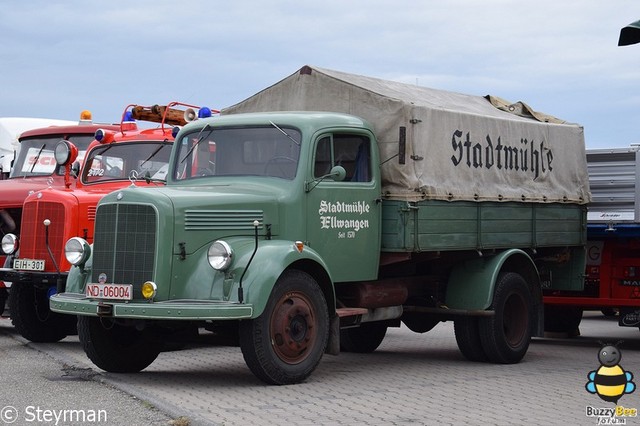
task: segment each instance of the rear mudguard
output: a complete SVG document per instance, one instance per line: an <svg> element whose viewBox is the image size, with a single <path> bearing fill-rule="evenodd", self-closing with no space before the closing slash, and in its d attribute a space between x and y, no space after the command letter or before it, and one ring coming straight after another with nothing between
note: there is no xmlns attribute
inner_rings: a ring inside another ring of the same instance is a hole
<svg viewBox="0 0 640 426"><path fill-rule="evenodd" d="M499 253L493 256L483 257L465 261L455 266L450 274L447 287L446 306L451 309L470 310L485 310L491 308L496 283L500 273L508 271L520 274L527 282L530 288L534 306L534 334L540 336L543 332L543 316L542 293L538 271L533 260L527 253L519 249L511 249Z"/></svg>

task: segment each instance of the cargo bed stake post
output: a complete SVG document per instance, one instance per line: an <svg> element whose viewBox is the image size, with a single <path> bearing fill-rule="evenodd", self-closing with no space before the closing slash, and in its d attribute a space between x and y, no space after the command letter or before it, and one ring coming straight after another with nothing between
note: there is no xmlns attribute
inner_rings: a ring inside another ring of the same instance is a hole
<svg viewBox="0 0 640 426"><path fill-rule="evenodd" d="M254 220L253 224L255 233L255 244L253 252L240 278L239 282L238 295L239 303L243 303L243 290L242 283L244 276L250 265L257 251L258 245L258 228L260 224L258 220Z"/></svg>

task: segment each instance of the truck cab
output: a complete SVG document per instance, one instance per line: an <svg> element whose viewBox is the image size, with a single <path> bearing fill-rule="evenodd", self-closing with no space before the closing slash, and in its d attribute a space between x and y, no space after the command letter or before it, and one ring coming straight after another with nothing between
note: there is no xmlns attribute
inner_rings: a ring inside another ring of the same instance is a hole
<svg viewBox="0 0 640 426"><path fill-rule="evenodd" d="M67 140L74 144L78 151L77 161L81 161L89 145L93 141L96 130L102 128L113 131L117 129L118 125L93 123L90 111L81 112L79 122L71 123L62 121L59 125L48 125L43 122L43 127L25 131L18 138L18 153L13 162L8 179L0 180L0 192L2 196L0 203L0 239L9 233L18 234L21 227L23 203L28 195L34 192L48 187L57 188L63 188L65 184L65 168L56 164L54 153L55 146L62 140ZM0 312L4 309L8 294L7 289L11 287L11 280L0 278ZM0 253L0 265L6 268L11 266L4 253Z"/></svg>
<svg viewBox="0 0 640 426"><path fill-rule="evenodd" d="M9 300L10 314L17 331L25 338L37 342L58 341L75 330L75 319L49 312L48 297L64 289L68 270L71 266L64 256L64 243L72 237L81 237L92 244L96 206L99 199L110 192L128 185L157 186L165 184L171 149L177 127L187 123L183 116L189 112L175 107L194 109L191 105L174 102L166 106L145 107L136 105L127 105L118 128L99 128L94 133L83 157L82 166L72 172L72 164L77 161L77 148L72 140L57 141L54 151L56 167L63 171L63 187L48 186L27 196L23 206L20 233L4 236L3 243L10 260L5 268L0 269L0 278L13 282ZM140 129L137 124L144 121L158 127ZM71 173L77 173L77 177L72 180Z"/></svg>

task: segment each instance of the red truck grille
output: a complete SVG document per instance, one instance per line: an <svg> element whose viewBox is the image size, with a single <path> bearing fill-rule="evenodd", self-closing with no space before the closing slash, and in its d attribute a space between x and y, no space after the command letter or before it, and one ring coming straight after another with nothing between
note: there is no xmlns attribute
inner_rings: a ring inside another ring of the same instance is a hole
<svg viewBox="0 0 640 426"><path fill-rule="evenodd" d="M20 258L44 259L47 266L45 270L55 270L50 259L45 243L45 228L43 223L45 219L49 219L51 223L49 227L49 245L53 254L57 257L56 262L60 265L61 258L63 255L65 240L64 234L65 220L65 215L64 208L60 203L32 201L24 204L22 219L20 241Z"/></svg>

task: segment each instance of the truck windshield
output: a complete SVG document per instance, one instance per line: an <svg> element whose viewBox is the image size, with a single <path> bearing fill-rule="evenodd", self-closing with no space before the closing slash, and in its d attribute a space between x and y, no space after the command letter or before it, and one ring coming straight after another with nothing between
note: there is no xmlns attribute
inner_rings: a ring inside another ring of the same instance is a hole
<svg viewBox="0 0 640 426"><path fill-rule="evenodd" d="M55 147L62 139L66 139L73 143L78 149L78 156L77 161L81 162L88 146L94 139L94 134L89 135L52 135L45 137L40 137L20 140L20 146L19 153L13 166L10 177L13 178L18 177L49 176L54 173L63 174L64 170L55 170L58 168L54 157L54 151Z"/></svg>
<svg viewBox="0 0 640 426"><path fill-rule="evenodd" d="M136 172L138 177L142 178L147 175L152 179L166 180L172 143L163 141L146 141L139 142L115 143L94 148L88 153L81 175L81 181L86 184L109 181L122 180L129 180L132 171Z"/></svg>
<svg viewBox="0 0 640 426"><path fill-rule="evenodd" d="M291 180L295 177L300 153L301 133L296 129L287 127L281 128L273 125L262 127L231 127L219 128L206 126L200 130L184 135L179 142L173 171L175 180L196 179L208 176L258 176L273 177Z"/></svg>

